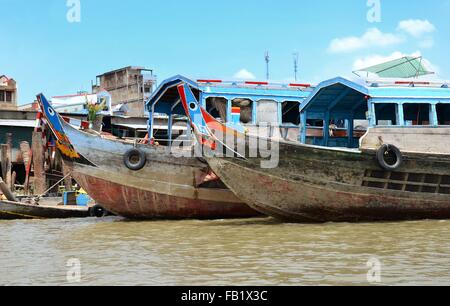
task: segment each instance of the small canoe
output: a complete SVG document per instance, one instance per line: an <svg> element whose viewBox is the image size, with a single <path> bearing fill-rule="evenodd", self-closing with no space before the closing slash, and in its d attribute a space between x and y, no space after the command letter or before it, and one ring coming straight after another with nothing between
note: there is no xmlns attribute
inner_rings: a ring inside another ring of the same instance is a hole
<svg viewBox="0 0 450 306"><path fill-rule="evenodd" d="M78 218L90 217L90 209L87 207L72 206L52 205L45 204L41 205L30 204L18 202L4 201L0 201L0 220L32 219L55 219Z"/></svg>

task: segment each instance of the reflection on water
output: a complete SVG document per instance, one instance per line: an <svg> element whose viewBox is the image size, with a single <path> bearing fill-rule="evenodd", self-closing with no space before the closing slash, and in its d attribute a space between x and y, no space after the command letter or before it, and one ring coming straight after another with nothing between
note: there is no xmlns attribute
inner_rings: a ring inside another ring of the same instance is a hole
<svg viewBox="0 0 450 306"><path fill-rule="evenodd" d="M101 219L50 220L42 221L0 221L0 285L66 285L67 260L74 258L80 259L82 272L81 285L317 285L367 285L367 263L370 258L376 258L382 262L381 270L382 284L391 285L450 285L450 221L429 221L396 223L307 225L283 224L271 219L204 221L181 221L131 222L116 218Z"/></svg>

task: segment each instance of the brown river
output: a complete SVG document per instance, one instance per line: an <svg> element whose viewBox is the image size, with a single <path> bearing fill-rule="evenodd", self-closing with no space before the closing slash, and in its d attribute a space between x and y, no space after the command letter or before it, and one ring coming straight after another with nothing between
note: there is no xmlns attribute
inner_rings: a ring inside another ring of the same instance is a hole
<svg viewBox="0 0 450 306"><path fill-rule="evenodd" d="M255 285L287 285L291 286L322 285L450 285L450 221L430 221L394 223L301 225L280 223L271 219L200 221L178 221L132 222L112 217L103 219L44 220L30 221L0 221L0 285Z"/></svg>

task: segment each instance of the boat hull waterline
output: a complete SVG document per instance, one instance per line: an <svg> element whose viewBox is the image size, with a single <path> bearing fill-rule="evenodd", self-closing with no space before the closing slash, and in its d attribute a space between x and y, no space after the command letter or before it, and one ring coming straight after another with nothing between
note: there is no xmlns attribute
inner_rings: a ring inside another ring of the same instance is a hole
<svg viewBox="0 0 450 306"><path fill-rule="evenodd" d="M34 219L55 219L78 218L84 218L90 216L90 212L88 207L80 207L58 206L35 205L17 202L4 201L0 201L0 220Z"/></svg>
<svg viewBox="0 0 450 306"><path fill-rule="evenodd" d="M328 150L305 145L289 144L280 144L280 165L275 169L262 169L258 158L246 160L235 158L207 158L208 163L213 170L235 194L253 208L265 214L285 221L302 222L349 222L372 221L391 221L433 219L450 219L450 180L450 159L414 154L405 155L404 165L395 172L388 172L380 169L376 162L375 153L341 150ZM235 184L244 180L247 184Z"/></svg>
<svg viewBox="0 0 450 306"><path fill-rule="evenodd" d="M53 126L59 126L59 134L69 141L66 151L62 146L59 151L64 155L65 151L76 153L80 157L74 158L65 157L64 162L72 172L72 176L93 199L107 210L122 217L137 219L198 219L248 218L255 217L262 215L239 199L221 182L213 177L207 164L194 157L180 157L167 147L137 144L119 140L109 139L78 130L63 120L61 120L50 111L46 113L49 124L58 119ZM146 158L145 166L138 171L131 170L124 164L124 155L132 149L137 149L144 153ZM51 107L41 95L40 100L44 110Z"/></svg>
<svg viewBox="0 0 450 306"><path fill-rule="evenodd" d="M87 191L90 196L108 210L122 217L137 219L183 219L187 218L210 219L235 218L248 218L261 215L239 199L229 190L225 188L200 188L201 183L208 174L209 167L195 158L180 158L166 153L166 148L152 148L147 145L139 146L139 149L146 153L147 165L139 171L132 171L123 164L123 155L135 145L101 138L77 130L65 123L67 134L75 149L93 163L96 167L81 164L74 162L71 166L75 180Z"/></svg>

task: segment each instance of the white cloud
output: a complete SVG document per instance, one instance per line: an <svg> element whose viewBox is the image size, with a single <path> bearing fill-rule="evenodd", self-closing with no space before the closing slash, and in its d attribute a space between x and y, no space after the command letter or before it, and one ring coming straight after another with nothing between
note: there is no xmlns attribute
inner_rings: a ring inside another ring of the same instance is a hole
<svg viewBox="0 0 450 306"><path fill-rule="evenodd" d="M398 30L403 31L407 33L415 38L419 38L423 36L425 34L433 33L436 29L434 25L427 20L411 19L407 20L404 20L400 22L398 26Z"/></svg>
<svg viewBox="0 0 450 306"><path fill-rule="evenodd" d="M384 47L398 44L402 43L404 39L401 35L390 33L385 33L381 32L378 28L369 28L363 35L359 37L355 36L346 37L342 38L336 38L331 41L328 51L332 53L340 53L356 51L358 50L376 47Z"/></svg>
<svg viewBox="0 0 450 306"><path fill-rule="evenodd" d="M239 79L252 80L256 79L255 75L247 70L248 69L242 69L234 75L234 78Z"/></svg>
<svg viewBox="0 0 450 306"><path fill-rule="evenodd" d="M397 51L387 56L379 55L372 55L356 59L353 64L353 70L356 71L386 62L394 60L406 56L419 57L423 55L419 50L411 54L407 54ZM433 64L426 59L422 59L422 64L429 70L438 73L439 71L439 67Z"/></svg>

